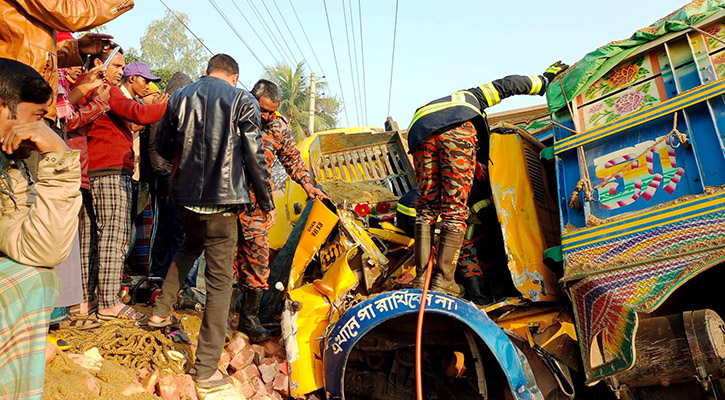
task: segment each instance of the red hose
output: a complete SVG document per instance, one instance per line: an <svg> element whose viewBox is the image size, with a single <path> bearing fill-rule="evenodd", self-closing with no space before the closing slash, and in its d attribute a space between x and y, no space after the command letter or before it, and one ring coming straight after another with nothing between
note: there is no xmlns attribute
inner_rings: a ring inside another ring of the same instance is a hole
<svg viewBox="0 0 725 400"><path fill-rule="evenodd" d="M420 302L420 306L418 316L416 336L415 355L416 388L417 400L423 400L422 379L422 365L421 358L422 332L423 322L427 299L427 295L432 273L435 252L435 248L432 248L430 258L426 270L426 275Z"/></svg>

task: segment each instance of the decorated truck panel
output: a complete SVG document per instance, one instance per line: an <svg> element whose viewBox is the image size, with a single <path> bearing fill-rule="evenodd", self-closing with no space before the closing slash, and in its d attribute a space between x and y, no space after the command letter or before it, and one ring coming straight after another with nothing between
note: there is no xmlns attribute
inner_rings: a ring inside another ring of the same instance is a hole
<svg viewBox="0 0 725 400"><path fill-rule="evenodd" d="M638 330L644 320L675 310L681 315L703 304L723 315L723 300L715 300L710 286L701 286L699 295L713 301L697 302L688 296L661 308L678 289L700 274L718 265L708 276L719 280L725 255L725 115L723 61L725 57L725 3L714 1L694 2L649 27L638 31L632 38L605 46L584 57L563 78L550 84L548 99L554 122L554 149L558 181L565 274L562 281L573 303L584 370L589 384L605 379L617 390L624 385L641 386L646 360L639 357L636 337L646 337L646 330ZM722 378L721 373L700 368L696 374L698 380ZM617 381L615 376L629 370L628 381ZM661 384L675 383L663 371ZM697 351L686 353L697 364ZM686 343L694 340L689 333Z"/></svg>

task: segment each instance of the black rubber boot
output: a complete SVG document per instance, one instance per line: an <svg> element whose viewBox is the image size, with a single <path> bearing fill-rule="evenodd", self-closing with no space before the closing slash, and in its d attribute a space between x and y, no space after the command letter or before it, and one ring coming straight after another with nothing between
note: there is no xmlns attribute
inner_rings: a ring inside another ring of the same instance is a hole
<svg viewBox="0 0 725 400"><path fill-rule="evenodd" d="M490 304L490 296L487 295L485 280L483 276L471 276L465 278L465 286L468 297L470 301L477 305L482 306Z"/></svg>
<svg viewBox="0 0 725 400"><path fill-rule="evenodd" d="M242 301L238 326L238 330L246 334L249 338L251 343L259 343L271 339L271 332L262 326L258 318L258 314L263 293L263 289L247 290L243 292Z"/></svg>
<svg viewBox="0 0 725 400"><path fill-rule="evenodd" d="M430 257L432 249L434 226L420 223L416 223L415 226L414 236L415 242L415 249L416 277L413 284L414 288L422 290L425 282L425 273Z"/></svg>
<svg viewBox="0 0 725 400"><path fill-rule="evenodd" d="M455 281L455 273L465 232L448 230L444 228L440 234L438 247L437 262L431 282L431 290L442 292L454 296L460 296L460 289Z"/></svg>

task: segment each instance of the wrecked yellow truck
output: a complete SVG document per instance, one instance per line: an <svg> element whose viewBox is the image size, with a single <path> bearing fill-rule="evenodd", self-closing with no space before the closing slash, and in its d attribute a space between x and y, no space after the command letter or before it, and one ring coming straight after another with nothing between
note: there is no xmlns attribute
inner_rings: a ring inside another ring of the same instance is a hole
<svg viewBox="0 0 725 400"><path fill-rule="evenodd" d="M309 201L289 183L285 195L278 191L278 207L286 213L272 234L284 237L271 266L270 286L284 285L288 292L271 289L263 300L261 316L263 322L280 325L290 365L290 392L293 397L341 399L372 398L410 399L415 393L413 356L415 315L421 302L421 291L406 288L414 276L413 241L393 225L396 200L415 186L412 165L407 153L405 133L369 130L320 132L298 144L319 185L334 199ZM428 293L426 321L423 336L425 356L426 398L488 398L543 399L550 392L572 393L566 359L575 367L575 335L571 317L561 306L556 275L542 262L545 248L559 242L556 208L550 192L537 193L528 176L492 169L501 193L512 193L495 200L507 222L501 226L507 238L509 276L516 295L481 310L470 302L438 293ZM545 181L543 167L537 155L544 146L526 131L513 125L500 125L491 137L500 151L491 158L506 157L508 167L514 161ZM522 216L525 209L538 209L542 219L532 212Z"/></svg>

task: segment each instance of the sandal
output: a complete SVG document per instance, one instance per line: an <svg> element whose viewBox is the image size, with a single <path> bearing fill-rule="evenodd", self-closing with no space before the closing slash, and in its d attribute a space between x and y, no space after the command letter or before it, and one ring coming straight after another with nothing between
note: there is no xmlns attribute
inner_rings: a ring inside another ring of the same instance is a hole
<svg viewBox="0 0 725 400"><path fill-rule="evenodd" d="M124 305L117 315L106 315L99 312L96 314L98 318L105 321L122 320L127 320L139 322L147 319L147 317L142 313L127 305Z"/></svg>
<svg viewBox="0 0 725 400"><path fill-rule="evenodd" d="M56 329L65 329L82 330L93 329L102 326L101 322L95 319L87 318L81 318L71 317L71 319L61 322L57 324L58 328Z"/></svg>
<svg viewBox="0 0 725 400"><path fill-rule="evenodd" d="M171 316L165 318L160 322L152 322L149 318L144 324L150 327L159 329L178 324L180 323L180 320L173 314L169 315Z"/></svg>
<svg viewBox="0 0 725 400"><path fill-rule="evenodd" d="M63 351L71 349L73 346L69 343L63 339L59 337L52 334L48 334L47 337L47 341L58 348L58 349Z"/></svg>

